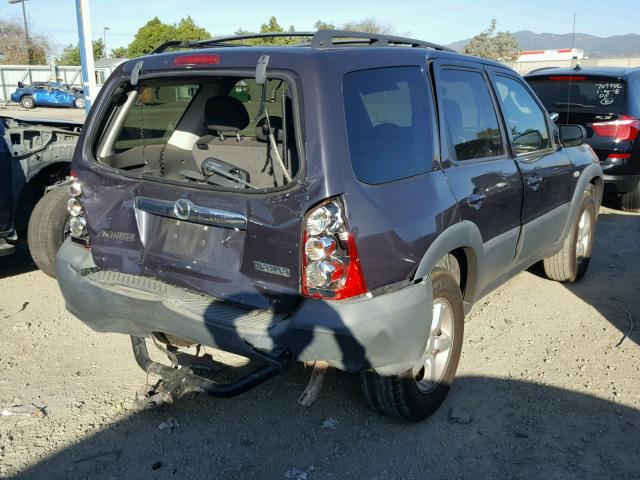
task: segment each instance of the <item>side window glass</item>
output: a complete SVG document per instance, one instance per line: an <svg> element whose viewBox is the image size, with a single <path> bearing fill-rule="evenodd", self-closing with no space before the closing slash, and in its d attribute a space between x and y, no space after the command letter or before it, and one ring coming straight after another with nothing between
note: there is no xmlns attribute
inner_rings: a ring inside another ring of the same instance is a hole
<svg viewBox="0 0 640 480"><path fill-rule="evenodd" d="M458 161L463 161L500 156L505 153L497 116L487 85L481 72L455 69L443 69L441 72L439 89L442 100L448 142Z"/></svg>
<svg viewBox="0 0 640 480"><path fill-rule="evenodd" d="M414 176L429 171L432 165L433 149L433 128L430 114L432 106L424 72L416 67L393 67L356 71L345 74L343 86L343 98L351 162L356 178L368 184L380 184Z"/></svg>
<svg viewBox="0 0 640 480"><path fill-rule="evenodd" d="M544 113L530 93L519 81L503 76L496 76L495 81L511 142L517 155L523 154L551 147L548 128Z"/></svg>

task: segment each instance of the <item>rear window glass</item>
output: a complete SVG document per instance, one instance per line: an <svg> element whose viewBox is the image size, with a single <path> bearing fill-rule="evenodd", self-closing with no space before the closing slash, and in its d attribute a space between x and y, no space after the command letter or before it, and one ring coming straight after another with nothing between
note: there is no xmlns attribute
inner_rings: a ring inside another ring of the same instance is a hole
<svg viewBox="0 0 640 480"><path fill-rule="evenodd" d="M433 138L429 113L431 102L427 91L425 75L419 67L396 67L358 71L345 75L343 91L348 137L352 164L356 176L360 181L371 184L379 184L412 176L429 171L431 166L433 147Z"/></svg>
<svg viewBox="0 0 640 480"><path fill-rule="evenodd" d="M625 95L625 82L614 78L592 78L579 75L573 75L570 82L567 75L552 75L542 79L528 79L531 86L545 106L549 112L564 112L568 110L578 112L611 113L621 113Z"/></svg>

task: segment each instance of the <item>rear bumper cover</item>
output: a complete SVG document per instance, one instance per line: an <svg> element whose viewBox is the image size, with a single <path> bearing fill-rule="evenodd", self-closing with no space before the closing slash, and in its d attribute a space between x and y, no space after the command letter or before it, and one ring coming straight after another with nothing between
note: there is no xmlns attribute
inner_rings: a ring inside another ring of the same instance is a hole
<svg viewBox="0 0 640 480"><path fill-rule="evenodd" d="M605 191L615 193L626 193L635 189L640 181L640 175L611 175L605 174L603 178L605 183Z"/></svg>
<svg viewBox="0 0 640 480"><path fill-rule="evenodd" d="M261 360L288 350L295 361L325 360L333 366L351 373L373 367L382 375L399 374L415 365L424 351L432 313L432 292L430 284L423 282L378 296L333 302L315 299L303 299L293 312L282 313L265 310L251 310L145 277L102 271L96 268L89 250L67 240L59 250L57 258L57 277L68 310L91 328L101 332L114 332L137 336L148 336L154 332L164 332L202 344Z"/></svg>

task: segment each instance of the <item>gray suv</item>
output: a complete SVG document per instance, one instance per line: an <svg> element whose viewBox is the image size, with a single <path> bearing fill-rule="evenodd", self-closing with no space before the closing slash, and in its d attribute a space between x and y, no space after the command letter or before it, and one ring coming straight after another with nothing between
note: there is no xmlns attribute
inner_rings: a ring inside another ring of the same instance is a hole
<svg viewBox="0 0 640 480"><path fill-rule="evenodd" d="M129 334L137 361L146 372L161 378L150 398L171 402L187 393L202 392L222 397L239 394L282 372L289 362L314 361L360 375L365 397L375 410L408 421L419 421L438 408L453 381L463 342L464 316L476 301L518 273L541 261L548 278L571 283L583 277L590 259L602 188L602 172L580 126L554 124L521 76L496 62L465 56L421 40L343 31L283 34L301 39L301 45L287 47L242 45L261 35L165 44L150 55L124 63L109 77L88 117L72 165L77 178L70 188L71 238L64 243L57 256L57 277L69 311L96 331ZM211 359L189 353L198 344L245 356L261 366L222 384L209 377L202 365ZM171 358L171 366L149 359L145 338L152 338Z"/></svg>

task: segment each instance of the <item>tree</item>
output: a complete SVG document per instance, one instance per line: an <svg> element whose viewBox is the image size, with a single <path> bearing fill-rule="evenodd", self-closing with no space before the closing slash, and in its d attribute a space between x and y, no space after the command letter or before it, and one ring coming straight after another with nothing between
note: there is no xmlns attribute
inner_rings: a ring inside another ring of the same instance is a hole
<svg viewBox="0 0 640 480"><path fill-rule="evenodd" d="M111 50L111 57L116 58L127 58L128 56L128 48L126 47L118 47Z"/></svg>
<svg viewBox="0 0 640 480"><path fill-rule="evenodd" d="M175 28L171 25L164 23L156 16L139 29L134 37L133 41L128 45L128 57L132 58L144 55L149 53L159 45L167 41L176 39L175 34Z"/></svg>
<svg viewBox="0 0 640 480"><path fill-rule="evenodd" d="M367 18L361 21L345 23L342 28L343 30L347 30L365 32L369 33L378 34L391 35L396 33L396 29L390 24L379 23L376 19L372 18Z"/></svg>
<svg viewBox="0 0 640 480"><path fill-rule="evenodd" d="M189 16L182 19L176 24L167 24L160 21L158 17L155 17L138 30L133 40L127 49L127 57L132 58L144 55L149 53L161 44L171 40L201 40L211 38L211 34L205 29L196 25L192 18ZM124 52L118 51L118 55Z"/></svg>
<svg viewBox="0 0 640 480"><path fill-rule="evenodd" d="M70 44L65 47L62 54L55 59L56 64L61 65L81 65L81 57L79 45ZM94 59L99 59L104 57L104 44L102 39L92 41Z"/></svg>
<svg viewBox="0 0 640 480"><path fill-rule="evenodd" d="M275 37L273 38L262 38L245 40L238 42L251 45L293 45L301 42L300 41L299 37ZM272 16L267 23L263 23L260 28L259 33L285 33L285 29L278 23L276 17ZM235 35L249 35L254 33L243 29L238 29L235 33ZM291 24L286 32L295 32L295 27Z"/></svg>
<svg viewBox="0 0 640 480"><path fill-rule="evenodd" d="M206 29L195 24L195 23L191 16L187 16L186 18L181 19L179 23L175 27L176 39L183 40L203 40L212 38L212 36Z"/></svg>
<svg viewBox="0 0 640 480"><path fill-rule="evenodd" d="M24 28L21 22L2 19L0 25L0 64L29 64L29 49L27 46ZM46 64L48 55L51 53L51 47L47 37L39 34L34 34L32 29L30 29L31 59L33 64Z"/></svg>
<svg viewBox="0 0 640 480"><path fill-rule="evenodd" d="M513 60L517 57L519 46L517 39L510 32L496 32L497 21L493 19L488 29L473 37L468 44L463 47L463 53L498 61Z"/></svg>
<svg viewBox="0 0 640 480"><path fill-rule="evenodd" d="M316 30L332 30L336 29L335 24L331 22L326 22L319 20L314 24L315 31Z"/></svg>

